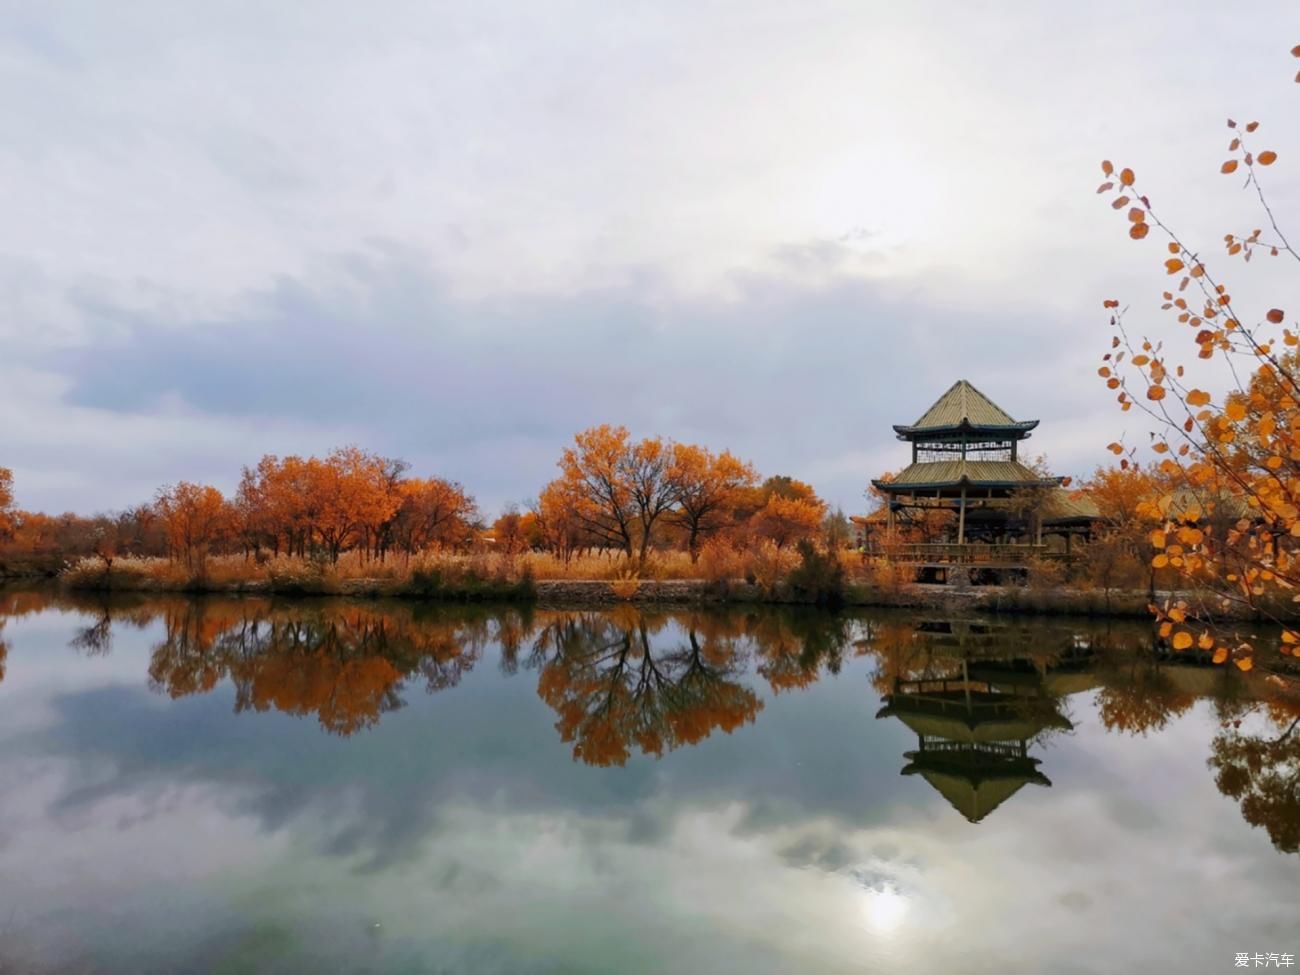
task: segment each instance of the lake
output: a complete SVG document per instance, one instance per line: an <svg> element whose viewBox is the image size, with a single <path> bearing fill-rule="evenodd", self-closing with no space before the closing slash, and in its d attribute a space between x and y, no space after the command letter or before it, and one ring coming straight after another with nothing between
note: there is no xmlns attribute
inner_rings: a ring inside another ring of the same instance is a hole
<svg viewBox="0 0 1300 975"><path fill-rule="evenodd" d="M887 611L837 614L772 608L562 609L307 600L59 595L37 589L0 593L0 972L839 973L1003 973L1230 972L1239 953L1300 955L1300 706L1275 679L1160 651L1144 623L951 619Z"/></svg>

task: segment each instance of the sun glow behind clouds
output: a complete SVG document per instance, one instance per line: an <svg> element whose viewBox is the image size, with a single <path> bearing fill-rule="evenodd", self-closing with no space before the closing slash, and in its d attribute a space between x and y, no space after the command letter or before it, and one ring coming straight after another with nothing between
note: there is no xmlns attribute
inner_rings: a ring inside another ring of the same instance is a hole
<svg viewBox="0 0 1300 975"><path fill-rule="evenodd" d="M910 899L894 887L886 886L867 890L864 895L863 909L868 927L878 934L891 935L898 931L907 919L911 906Z"/></svg>

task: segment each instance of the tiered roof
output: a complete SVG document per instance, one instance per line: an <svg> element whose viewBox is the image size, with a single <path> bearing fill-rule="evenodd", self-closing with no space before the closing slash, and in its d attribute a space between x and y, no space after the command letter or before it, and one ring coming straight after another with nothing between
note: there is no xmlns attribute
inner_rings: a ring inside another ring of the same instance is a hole
<svg viewBox="0 0 1300 975"><path fill-rule="evenodd" d="M894 425L900 439L908 440L923 436L939 436L952 433L977 432L1024 438L1037 426L1039 421L1017 421L966 380L958 380L912 425Z"/></svg>
<svg viewBox="0 0 1300 975"><path fill-rule="evenodd" d="M878 489L893 494L932 490L940 491L967 488L1005 491L1036 487L1048 488L1058 486L1062 479L1043 477L1012 457L1011 442L1026 438L1039 421L1017 421L966 380L958 380L914 424L893 426L900 440L931 441L959 437L965 440L987 440L1007 443L1008 458L995 460L959 458L912 463L892 479L872 481Z"/></svg>
<svg viewBox="0 0 1300 975"><path fill-rule="evenodd" d="M1020 462L1008 460L974 460L961 459L912 463L888 482L876 482L884 490L897 492L912 489L956 488L963 486L1009 488L1038 487L1052 487L1060 484L1061 478L1043 478Z"/></svg>

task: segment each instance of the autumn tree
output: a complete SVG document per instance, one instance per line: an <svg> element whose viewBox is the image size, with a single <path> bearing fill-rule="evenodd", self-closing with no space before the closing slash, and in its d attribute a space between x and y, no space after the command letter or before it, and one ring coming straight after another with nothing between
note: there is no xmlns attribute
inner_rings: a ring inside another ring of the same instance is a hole
<svg viewBox="0 0 1300 975"><path fill-rule="evenodd" d="M391 518L398 509L400 502L395 493L389 490L387 460L352 446L335 450L323 461L311 460L309 488L317 533L333 561L337 562L341 552L349 543L361 540Z"/></svg>
<svg viewBox="0 0 1300 975"><path fill-rule="evenodd" d="M529 513L532 517L536 532L542 546L567 564L578 549L591 538L587 533L582 521L570 504L572 493L561 479L557 479L546 486L535 501L531 503Z"/></svg>
<svg viewBox="0 0 1300 975"><path fill-rule="evenodd" d="M680 482L676 468L674 445L659 438L646 438L638 443L628 445L619 463L619 475L630 497L636 517L639 541L638 560L641 565L645 564L655 526L663 517L676 506L680 498Z"/></svg>
<svg viewBox="0 0 1300 975"><path fill-rule="evenodd" d="M769 539L780 548L817 535L826 512L826 505L819 499L790 498L781 494L773 494L752 519L755 531L761 537Z"/></svg>
<svg viewBox="0 0 1300 975"><path fill-rule="evenodd" d="M630 449L630 435L626 428L602 425L576 434L574 446L566 449L559 463L561 477L544 492L552 502L566 507L579 526L602 546L622 550L629 559L633 555L637 509L626 476L625 459Z"/></svg>
<svg viewBox="0 0 1300 975"><path fill-rule="evenodd" d="M1143 514L1150 502L1162 493L1162 478L1142 465L1129 463L1126 458L1121 466L1098 467L1090 479L1081 486L1080 492L1095 504L1100 518L1092 539L1083 551L1082 562L1090 580L1104 589L1108 598L1112 589L1133 587L1144 584L1153 593L1155 588L1155 570L1149 565L1153 553L1148 535L1157 522Z"/></svg>
<svg viewBox="0 0 1300 975"><path fill-rule="evenodd" d="M701 543L732 522L732 510L739 491L754 486L758 476L750 464L740 461L727 451L716 454L706 448L688 444L675 444L674 449L674 474L677 484L677 506L671 518L685 531L688 551L693 563L698 560Z"/></svg>
<svg viewBox="0 0 1300 975"><path fill-rule="evenodd" d="M1167 223L1138 185L1134 171L1105 161L1099 194L1109 194L1112 208L1125 214L1129 237L1142 243L1150 236L1161 242L1158 259L1173 284L1163 294L1162 310L1174 318L1179 344L1167 344L1156 334L1135 334L1118 299L1105 300L1115 334L1098 372L1125 412L1136 406L1153 422L1152 446L1172 487L1142 510L1159 523L1149 536L1156 551L1151 564L1177 572L1186 595L1157 607L1162 633L1179 650L1195 645L1213 650L1216 663L1232 658L1244 670L1253 666L1252 643L1229 641L1214 625L1228 611L1262 614L1285 625L1283 650L1289 653L1300 641L1292 622L1300 569L1300 363L1295 351L1300 338L1276 300L1243 297L1209 264L1206 252ZM1300 261L1269 204L1264 184L1265 170L1278 160L1275 151L1258 148L1257 121L1241 125L1229 118L1227 155L1219 171L1240 178L1258 201L1261 227L1247 231L1231 230L1223 235L1224 258L1248 261L1257 256ZM1181 347L1204 365L1195 379L1176 351ZM1223 363L1223 370L1211 375L1207 361ZM1116 445L1131 460L1137 448Z"/></svg>
<svg viewBox="0 0 1300 975"><path fill-rule="evenodd" d="M416 552L435 547L454 547L465 542L472 524L478 517L478 510L473 498L457 483L437 478L418 479L403 481L399 486L400 501L391 528L392 537L408 557Z"/></svg>
<svg viewBox="0 0 1300 975"><path fill-rule="evenodd" d="M511 505L492 523L492 536L497 550L509 555L515 555L529 546L526 532L525 517L516 506Z"/></svg>
<svg viewBox="0 0 1300 975"><path fill-rule="evenodd" d="M155 503L160 518L165 527L170 548L174 556L183 560L188 568L202 570L211 548L223 538L230 525L230 512L220 491L213 487L182 481L173 486L160 489Z"/></svg>
<svg viewBox="0 0 1300 975"><path fill-rule="evenodd" d="M13 478L12 472L8 468L0 467L0 541L6 540L12 535L15 525L14 509Z"/></svg>

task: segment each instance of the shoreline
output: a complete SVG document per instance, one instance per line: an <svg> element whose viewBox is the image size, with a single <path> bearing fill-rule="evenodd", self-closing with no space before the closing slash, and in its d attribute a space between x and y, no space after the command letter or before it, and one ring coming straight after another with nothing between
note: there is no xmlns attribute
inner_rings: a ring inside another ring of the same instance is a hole
<svg viewBox="0 0 1300 975"><path fill-rule="evenodd" d="M60 577L46 579L55 585L72 591L159 594L307 597L384 598L448 602L526 602L549 606L609 606L621 603L675 605L818 605L816 600L799 596L784 581L769 588L742 580L714 581L699 579L639 580L632 584L618 580L525 580L515 583L486 580L476 583L452 583L429 587L382 579L347 579L316 585L313 580L209 582L170 586L151 581L104 580L112 584L97 585L85 577L72 584ZM915 584L891 592L850 584L846 586L839 607L936 610L1001 615L1068 616L1151 619L1147 592L1060 589L1047 590L1013 587L957 587Z"/></svg>

